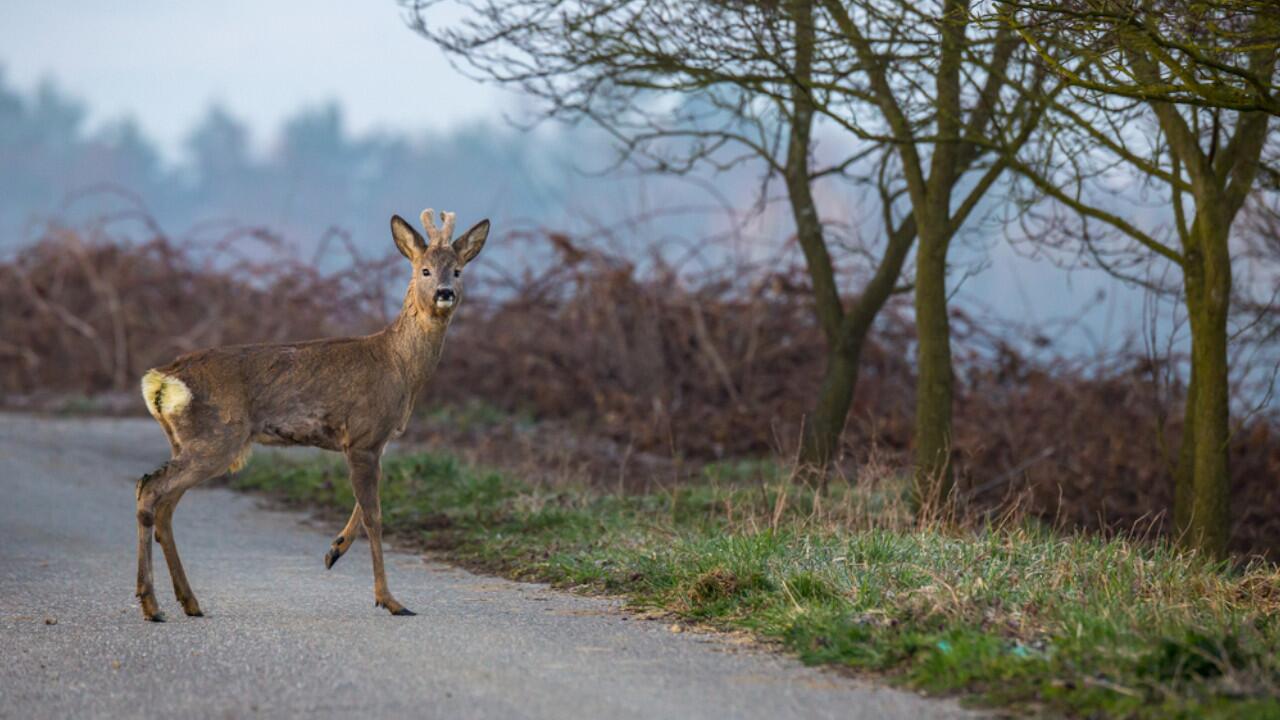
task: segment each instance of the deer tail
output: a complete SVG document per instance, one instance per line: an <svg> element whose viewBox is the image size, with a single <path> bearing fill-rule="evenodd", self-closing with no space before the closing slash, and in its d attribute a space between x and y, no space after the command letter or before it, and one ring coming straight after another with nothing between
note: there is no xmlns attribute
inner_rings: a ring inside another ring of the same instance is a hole
<svg viewBox="0 0 1280 720"><path fill-rule="evenodd" d="M182 411L191 403L192 395L187 385L180 379L174 376L165 374L154 368L144 374L141 381L141 391L148 410L158 421L165 423L165 416Z"/></svg>

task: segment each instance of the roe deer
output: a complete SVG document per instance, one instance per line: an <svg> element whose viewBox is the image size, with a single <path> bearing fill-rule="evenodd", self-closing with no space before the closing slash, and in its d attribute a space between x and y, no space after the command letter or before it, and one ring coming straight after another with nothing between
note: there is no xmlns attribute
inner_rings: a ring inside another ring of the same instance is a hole
<svg viewBox="0 0 1280 720"><path fill-rule="evenodd" d="M380 457L387 443L405 430L416 400L437 367L448 325L462 297L462 268L480 253L489 232L489 220L483 220L452 242L455 214L442 211L440 228L436 228L430 208L421 215L430 243L398 215L391 219L391 233L398 249L413 265L412 277L399 315L385 330L363 337L324 339L298 343L228 346L189 353L163 367L149 370L142 379L143 400L168 437L173 458L137 482L138 569L137 592L145 619L163 622L152 583L151 532L163 549L178 600L187 615L202 616L179 560L171 524L174 510L184 491L207 479L241 468L247 459L251 443L313 446L345 453L356 503L352 516L324 559L327 569L351 547L359 522L371 543L375 604L397 615L414 615L388 591L382 555L379 491Z"/></svg>

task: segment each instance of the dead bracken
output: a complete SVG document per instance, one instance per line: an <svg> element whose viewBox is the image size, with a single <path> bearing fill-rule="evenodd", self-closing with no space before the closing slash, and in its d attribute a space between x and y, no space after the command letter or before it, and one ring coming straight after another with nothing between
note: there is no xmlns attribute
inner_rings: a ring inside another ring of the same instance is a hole
<svg viewBox="0 0 1280 720"><path fill-rule="evenodd" d="M600 482L640 486L693 475L704 462L741 457L790 456L823 367L823 342L799 268L784 263L697 273L656 260L641 265L560 233L538 232L503 239L548 251L546 262L528 270L474 278L465 319L452 333L438 377L423 405L430 409L479 407L490 416L535 419L537 427L506 423L507 447L535 450L531 435L557 426L558 467L587 465ZM366 259L353 250L350 265L327 274L287 253L269 254L281 241L258 229L244 229L200 250L149 229L141 241L103 221L76 227L52 223L37 241L0 266L0 402L12 406L55 395L61 398L127 391L144 370L181 352L228 343L294 340L369 331L385 323L396 296L397 258ZM1036 360L1022 351L1019 330L956 310L953 325L958 380L954 459L960 496L973 507L1000 513L1013 507L1062 527L1162 533L1172 498L1170 448L1179 447L1181 397L1159 388L1151 362L1138 352L1077 363ZM910 319L903 306L888 307L869 341L848 427L842 466L851 476L872 460L891 469L909 460L914 399ZM1241 419L1232 439L1234 551L1276 554L1280 542L1280 435L1272 431L1274 419L1262 413ZM141 404L131 398L125 408L141 414ZM410 424L410 434L429 426L420 420Z"/></svg>

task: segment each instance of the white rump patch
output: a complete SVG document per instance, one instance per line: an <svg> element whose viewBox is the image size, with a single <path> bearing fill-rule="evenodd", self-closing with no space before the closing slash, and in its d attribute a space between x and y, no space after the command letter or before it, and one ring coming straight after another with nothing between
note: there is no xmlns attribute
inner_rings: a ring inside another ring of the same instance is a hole
<svg viewBox="0 0 1280 720"><path fill-rule="evenodd" d="M146 405L150 413L157 418L181 411L191 402L192 395L187 385L181 380L153 369L145 373L141 382L141 391Z"/></svg>

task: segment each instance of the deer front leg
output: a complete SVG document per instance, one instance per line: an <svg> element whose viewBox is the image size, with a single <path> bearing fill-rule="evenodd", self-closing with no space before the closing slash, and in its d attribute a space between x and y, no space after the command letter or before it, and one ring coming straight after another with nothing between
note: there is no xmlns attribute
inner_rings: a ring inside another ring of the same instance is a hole
<svg viewBox="0 0 1280 720"><path fill-rule="evenodd" d="M324 559L326 569L330 569L353 544L360 526L362 516L360 504L357 502L346 525L332 544Z"/></svg>
<svg viewBox="0 0 1280 720"><path fill-rule="evenodd" d="M387 586L381 543L381 517L379 493L380 471L380 452L348 450L347 456L354 493L371 549L374 576L375 606L386 608L392 615L409 616L415 614L399 603L391 594Z"/></svg>

